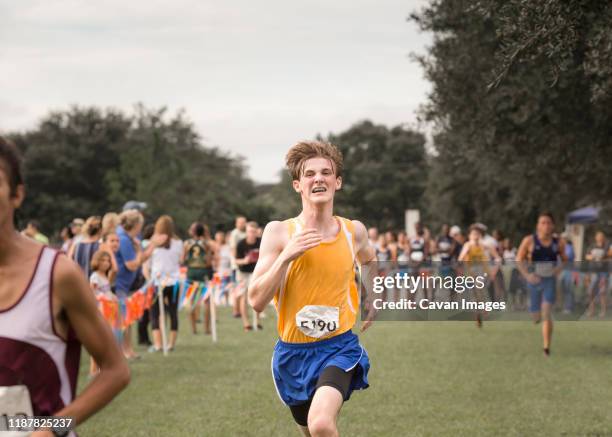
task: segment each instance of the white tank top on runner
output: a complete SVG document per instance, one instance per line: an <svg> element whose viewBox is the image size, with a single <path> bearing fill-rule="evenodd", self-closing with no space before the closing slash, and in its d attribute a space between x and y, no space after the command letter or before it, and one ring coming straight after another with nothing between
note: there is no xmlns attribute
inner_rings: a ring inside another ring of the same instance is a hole
<svg viewBox="0 0 612 437"><path fill-rule="evenodd" d="M72 401L75 395L81 347L73 331L69 328L68 341L64 340L56 333L51 312L52 282L52 275L58 252L45 246L41 251L36 266L29 283L17 302L8 308L0 309L0 416L4 414L13 415L24 408L24 398L30 397L31 409L23 413L45 416L52 415ZM77 435L71 431L70 436Z"/></svg>

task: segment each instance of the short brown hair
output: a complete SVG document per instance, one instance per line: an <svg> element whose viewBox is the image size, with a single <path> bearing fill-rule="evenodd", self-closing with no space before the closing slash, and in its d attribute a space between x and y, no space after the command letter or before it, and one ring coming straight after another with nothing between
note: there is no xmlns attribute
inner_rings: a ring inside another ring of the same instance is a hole
<svg viewBox="0 0 612 437"><path fill-rule="evenodd" d="M482 236L484 236L484 232L480 224L475 223L470 226L468 230L468 234L472 232L472 231L476 231Z"/></svg>
<svg viewBox="0 0 612 437"><path fill-rule="evenodd" d="M336 146L330 143L322 141L302 141L291 147L287 154L285 159L286 165L293 180L299 180L306 160L313 158L320 157L328 159L333 163L334 170L336 177L341 177L343 168L343 159L342 154Z"/></svg>
<svg viewBox="0 0 612 437"><path fill-rule="evenodd" d="M541 211L538 215L538 220L542 217L547 217L551 220L553 224L555 224L555 220L553 215L552 212L548 211Z"/></svg>

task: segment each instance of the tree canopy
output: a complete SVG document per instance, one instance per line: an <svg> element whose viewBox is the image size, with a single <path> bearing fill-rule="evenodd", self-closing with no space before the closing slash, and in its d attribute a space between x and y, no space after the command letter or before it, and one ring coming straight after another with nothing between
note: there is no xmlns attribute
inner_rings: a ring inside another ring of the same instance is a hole
<svg viewBox="0 0 612 437"><path fill-rule="evenodd" d="M533 2L517 0L436 0L411 17L421 29L434 34L434 41L427 53L416 56L434 87L421 114L435 126L434 142L435 150L426 192L430 212L435 219L463 223L479 220L507 229L527 230L531 228L538 211L548 208L561 218L573 208L612 200L612 180L610 176L612 125L612 39L609 29L612 7L608 1L552 0Z"/></svg>
<svg viewBox="0 0 612 437"><path fill-rule="evenodd" d="M46 116L34 130L10 135L24 155L24 164L27 182L27 197L21 212L21 217L38 219L47 233L55 232L75 217L104 214L109 211L118 211L128 199L148 202L146 214L151 217L171 213L180 229L184 231L193 220L202 220L212 225L230 225L236 213L251 215L249 199L255 194L254 184L247 176L242 158L230 155L215 148L205 147L192 124L182 112L170 116L165 108L152 110L138 105L132 115L118 110L74 107L65 111L55 111Z"/></svg>

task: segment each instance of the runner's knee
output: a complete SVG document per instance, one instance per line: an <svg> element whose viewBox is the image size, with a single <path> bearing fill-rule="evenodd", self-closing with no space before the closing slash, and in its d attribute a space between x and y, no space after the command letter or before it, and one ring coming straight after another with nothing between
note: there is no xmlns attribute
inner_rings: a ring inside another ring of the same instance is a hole
<svg viewBox="0 0 612 437"><path fill-rule="evenodd" d="M308 421L308 427L310 434L314 437L320 437L335 436L337 431L336 430L336 425L334 419L328 415L321 412L317 413L309 414Z"/></svg>

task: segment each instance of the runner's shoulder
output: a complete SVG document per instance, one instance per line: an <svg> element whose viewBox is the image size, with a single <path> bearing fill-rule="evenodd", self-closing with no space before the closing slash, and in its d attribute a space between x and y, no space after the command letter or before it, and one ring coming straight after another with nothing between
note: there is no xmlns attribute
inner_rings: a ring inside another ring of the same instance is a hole
<svg viewBox="0 0 612 437"><path fill-rule="evenodd" d="M74 291L86 286L87 282L84 280L84 276L80 267L74 261L70 259L63 253L58 253L53 270L53 289L57 292L59 297L63 300L74 293Z"/></svg>
<svg viewBox="0 0 612 437"><path fill-rule="evenodd" d="M348 219L352 224L354 229L354 231L356 236L361 236L366 235L367 237L367 231L365 226L361 221Z"/></svg>
<svg viewBox="0 0 612 437"><path fill-rule="evenodd" d="M527 247L531 247L533 245L534 241L533 235L531 234L527 234L523 239L521 243L521 245L527 245Z"/></svg>
<svg viewBox="0 0 612 437"><path fill-rule="evenodd" d="M289 225L287 220L283 221L276 221L270 221L265 227L261 239L262 242L276 244L281 244L288 240L289 232Z"/></svg>

